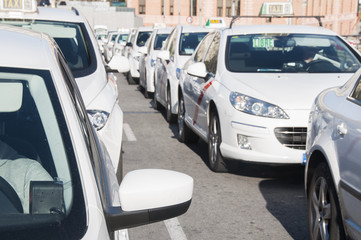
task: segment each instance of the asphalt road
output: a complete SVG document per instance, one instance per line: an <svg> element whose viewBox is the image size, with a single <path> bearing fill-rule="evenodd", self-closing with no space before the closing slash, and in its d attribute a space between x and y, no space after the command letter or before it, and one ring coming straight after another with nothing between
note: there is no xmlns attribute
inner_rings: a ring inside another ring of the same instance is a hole
<svg viewBox="0 0 361 240"><path fill-rule="evenodd" d="M165 111L159 112L152 108L153 100L145 98L138 85L129 85L125 78L122 74L118 74L119 103L124 113L123 156L124 174L132 170L144 168L155 168L168 169L183 172L193 177L195 183L192 203L187 213L172 220L129 229L129 239L134 240L161 240L165 239L178 240L258 239L276 240L300 239L308 239L307 228L307 211L303 183L303 166L268 166L256 164L242 163L238 171L234 173L215 173L210 170L207 164L207 144L201 140L196 144L185 145L177 140L177 124L168 124L165 118Z"/></svg>

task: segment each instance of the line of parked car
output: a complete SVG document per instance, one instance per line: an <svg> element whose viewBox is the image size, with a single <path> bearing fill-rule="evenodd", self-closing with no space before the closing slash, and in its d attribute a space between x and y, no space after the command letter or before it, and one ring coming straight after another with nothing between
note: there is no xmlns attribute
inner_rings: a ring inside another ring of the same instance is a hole
<svg viewBox="0 0 361 240"><path fill-rule="evenodd" d="M30 0L17 1L0 1L0 16L0 151L0 239L125 239L120 230L159 221L178 216L186 212L192 200L193 180L190 176L175 171L156 169L142 169L130 172L123 178L122 169L122 149L123 113L118 104L118 91L114 72L128 72L130 68L127 58L108 53L109 61L105 64L93 31L88 22L75 8L64 9L37 7L36 1ZM107 45L105 52L109 50Z"/></svg>
<svg viewBox="0 0 361 240"><path fill-rule="evenodd" d="M311 239L361 239L361 213L357 210L361 205L361 117L361 54L338 34L322 27L283 25L254 25L250 26L213 27L177 26L170 30L169 28L153 29L142 27L128 38L123 54L129 59L131 70L127 75L129 83L139 83L145 97L150 98L153 94L153 107L159 111L164 106L166 113L166 120L171 123L177 120L179 141L184 143L195 142L200 138L208 144L209 168L216 172L233 171L238 168L241 161L270 164L305 164L305 189L308 201L309 223L309 234ZM142 31L147 31L150 40L138 39ZM163 39L162 45L156 39Z"/></svg>

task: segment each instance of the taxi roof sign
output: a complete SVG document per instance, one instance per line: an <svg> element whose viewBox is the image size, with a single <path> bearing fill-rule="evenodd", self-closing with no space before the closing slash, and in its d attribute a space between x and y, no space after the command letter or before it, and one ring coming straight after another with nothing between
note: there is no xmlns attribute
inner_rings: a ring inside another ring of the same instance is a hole
<svg viewBox="0 0 361 240"><path fill-rule="evenodd" d="M37 10L37 4L36 0L0 0L0 11L13 12L36 12Z"/></svg>
<svg viewBox="0 0 361 240"><path fill-rule="evenodd" d="M209 18L205 26L208 28L219 28L226 27L226 26L225 22L223 18Z"/></svg>
<svg viewBox="0 0 361 240"><path fill-rule="evenodd" d="M259 16L291 16L294 14L292 4L289 2L264 2L260 11Z"/></svg>
<svg viewBox="0 0 361 240"><path fill-rule="evenodd" d="M153 25L153 29L155 29L166 28L166 24L164 23L154 23Z"/></svg>

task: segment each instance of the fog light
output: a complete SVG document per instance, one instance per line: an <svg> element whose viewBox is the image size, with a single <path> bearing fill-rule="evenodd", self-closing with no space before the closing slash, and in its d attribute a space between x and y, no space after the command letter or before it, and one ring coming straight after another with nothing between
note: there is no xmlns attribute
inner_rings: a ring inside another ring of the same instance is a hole
<svg viewBox="0 0 361 240"><path fill-rule="evenodd" d="M248 141L248 137L244 135L238 134L237 133L237 138L238 144L241 149L252 150L251 144Z"/></svg>

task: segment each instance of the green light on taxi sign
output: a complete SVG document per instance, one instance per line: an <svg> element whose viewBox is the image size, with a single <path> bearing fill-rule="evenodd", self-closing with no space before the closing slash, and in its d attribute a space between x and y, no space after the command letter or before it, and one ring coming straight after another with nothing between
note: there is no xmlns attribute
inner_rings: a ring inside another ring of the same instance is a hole
<svg viewBox="0 0 361 240"><path fill-rule="evenodd" d="M254 39L253 40L253 48L273 48L274 46L274 40L271 38L256 38Z"/></svg>

